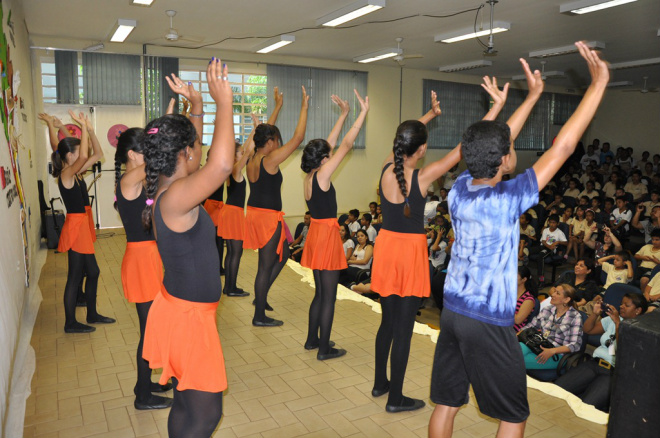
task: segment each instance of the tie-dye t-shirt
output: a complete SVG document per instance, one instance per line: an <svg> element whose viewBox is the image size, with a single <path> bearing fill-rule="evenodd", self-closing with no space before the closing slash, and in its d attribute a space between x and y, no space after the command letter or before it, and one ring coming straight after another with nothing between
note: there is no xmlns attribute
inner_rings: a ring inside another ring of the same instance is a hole
<svg viewBox="0 0 660 438"><path fill-rule="evenodd" d="M456 239L453 246L444 289L444 306L454 312L497 326L513 326L517 296L518 247L520 235L519 218L522 213L539 202L538 185L534 170L530 168L512 180L499 182L495 187L485 185L472 185L472 178L468 171L463 172L457 179L448 196L448 202Z"/></svg>

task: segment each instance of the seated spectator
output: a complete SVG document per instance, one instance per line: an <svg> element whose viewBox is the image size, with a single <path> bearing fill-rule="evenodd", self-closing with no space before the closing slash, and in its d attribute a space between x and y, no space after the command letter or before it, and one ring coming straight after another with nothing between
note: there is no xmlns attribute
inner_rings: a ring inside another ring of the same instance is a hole
<svg viewBox="0 0 660 438"><path fill-rule="evenodd" d="M645 243L651 243L651 233L655 230L660 229L660 205L655 206L652 210L649 219L640 221L640 217L644 209L644 205L638 205L635 215L632 221L632 226L639 230L643 231L645 235Z"/></svg>
<svg viewBox="0 0 660 438"><path fill-rule="evenodd" d="M530 270L524 266L518 267L518 276L517 280L518 290L518 295L514 320L514 324L513 328L516 333L520 331L529 321L537 300L537 287L532 277Z"/></svg>
<svg viewBox="0 0 660 438"><path fill-rule="evenodd" d="M599 347L595 350L591 359L581 363L577 367L569 369L567 373L557 379L554 383L558 386L577 396L585 403L593 406L602 411L608 411L610 398L611 381L616 361L616 352L619 326L622 319L632 319L646 312L648 304L645 298L639 294L633 293L624 295L619 311L614 306L608 305L606 311L607 316L599 321L597 319L601 314L601 303L597 303L594 307L594 311L584 323L583 331L589 334L602 334Z"/></svg>
<svg viewBox="0 0 660 438"><path fill-rule="evenodd" d="M532 218L529 213L523 213L520 217L520 233L526 236L530 239L534 241L536 240L536 232L534 228L531 224Z"/></svg>
<svg viewBox="0 0 660 438"><path fill-rule="evenodd" d="M339 229L340 237L342 241L346 259L348 261L351 257L353 253L355 245L353 241L350 237L350 230L346 224L342 224Z"/></svg>
<svg viewBox="0 0 660 438"><path fill-rule="evenodd" d="M629 229L629 223L632 219L633 215L632 211L628 209L625 197L619 195L616 199L616 204L617 208L615 208L610 216L609 222L610 224L610 229L618 234L618 236L622 236L626 235Z"/></svg>
<svg viewBox="0 0 660 438"><path fill-rule="evenodd" d="M361 228L367 232L369 242L375 242L376 237L377 233L376 229L371 225L372 217L370 213L366 213L362 216L361 223Z"/></svg>
<svg viewBox="0 0 660 438"><path fill-rule="evenodd" d="M591 210L597 215L602 212L601 211L600 204L601 204L601 200L599 196L598 196L591 198Z"/></svg>
<svg viewBox="0 0 660 438"><path fill-rule="evenodd" d="M371 214L372 218L372 222L373 224L373 220L377 215L377 208L378 204L375 202L370 202L369 205L369 213Z"/></svg>
<svg viewBox="0 0 660 438"><path fill-rule="evenodd" d="M541 238L541 247L531 247L529 259L538 263L537 270L538 279L541 284L544 282L544 267L546 259L548 262L563 260L563 256L557 253L558 245L567 246L567 239L564 233L558 228L559 218L555 215L551 215L548 220L548 228L544 228Z"/></svg>
<svg viewBox="0 0 660 438"><path fill-rule="evenodd" d="M619 156L615 161L615 164L619 166L624 174L629 174L631 170L635 167L635 160L629 154L626 149L621 148Z"/></svg>
<svg viewBox="0 0 660 438"><path fill-rule="evenodd" d="M559 278L554 286L561 284L568 284L575 289L575 293L574 300L577 307L580 308L594 299L597 294L601 291L601 287L593 280L594 268L594 260L586 258L580 258L577 262L573 271L564 272Z"/></svg>
<svg viewBox="0 0 660 438"><path fill-rule="evenodd" d="M599 259L622 251L622 246L619 240L611 231L608 227L604 226L601 232L598 232L598 225L594 225L586 231L583 241L586 246L594 250L594 259L598 260ZM591 237L596 233L598 237L594 241Z"/></svg>
<svg viewBox="0 0 660 438"><path fill-rule="evenodd" d="M647 185L642 183L641 178L641 172L638 170L634 170L631 175L631 181L627 183L624 187L625 192L632 194L633 198L633 202L638 203L644 199L648 192Z"/></svg>
<svg viewBox="0 0 660 438"><path fill-rule="evenodd" d="M370 269L373 257L373 246L369 240L365 230L359 229L356 234L358 243L348 261L348 268L340 271L339 283L347 287L349 287L351 283L354 283L359 272L364 269Z"/></svg>
<svg viewBox="0 0 660 438"><path fill-rule="evenodd" d="M645 209L645 215L650 218L653 208L660 205L660 190L655 189L650 192L650 200L641 203Z"/></svg>
<svg viewBox="0 0 660 438"><path fill-rule="evenodd" d="M649 282L651 272L660 262L660 228L652 231L651 235L652 243L644 246L635 254L634 258L640 262L637 268L637 271L634 278L640 282L640 289L644 292Z"/></svg>
<svg viewBox="0 0 660 438"><path fill-rule="evenodd" d="M458 177L460 173L458 170L458 164L453 167L444 175L440 178L439 182L440 186L450 191L454 183Z"/></svg>
<svg viewBox="0 0 660 438"><path fill-rule="evenodd" d="M541 310L539 315L521 329L536 328L553 344L554 348L540 348L544 351L538 355L533 352L524 344L520 343L525 361L526 369L551 369L556 368L558 362L563 354L579 351L582 344L582 317L576 309L574 300L575 290L569 284L561 284L551 289L550 305Z"/></svg>
<svg viewBox="0 0 660 438"><path fill-rule="evenodd" d="M599 196L598 192L595 188L594 182L590 180L586 182L585 186L586 188L579 195L580 197L587 196L590 200L595 197Z"/></svg>
<svg viewBox="0 0 660 438"><path fill-rule="evenodd" d="M563 196L560 194L555 194L552 202L546 203L545 201L541 201L540 204L544 206L546 211L550 211L553 208L561 209L565 208L565 204L563 202Z"/></svg>
<svg viewBox="0 0 660 438"><path fill-rule="evenodd" d="M645 289L643 289L645 297L649 303L649 312L656 310L660 305L660 275L655 274L647 285Z"/></svg>
<svg viewBox="0 0 660 438"><path fill-rule="evenodd" d="M447 201L443 201L438 204L437 209L437 213L443 216L449 225L450 223L451 225L451 219L449 214L448 205Z"/></svg>
<svg viewBox="0 0 660 438"><path fill-rule="evenodd" d="M613 198L608 197L604 200L602 212L603 213L607 215L607 221L609 221L609 216L613 213L615 206L615 202Z"/></svg>
<svg viewBox="0 0 660 438"><path fill-rule="evenodd" d="M304 223L301 233L294 240L290 245L290 258L298 262L300 262L302 255L303 250L308 232L311 221L311 215L309 211L307 211L304 216L303 225Z"/></svg>
<svg viewBox="0 0 660 438"><path fill-rule="evenodd" d="M611 173L610 164L608 163L604 163L600 165L600 167L595 172L601 176L601 181L609 181L609 180Z"/></svg>
<svg viewBox="0 0 660 438"><path fill-rule="evenodd" d="M579 183L578 179L574 178L571 178L569 182L569 186L567 190L565 191L563 195L565 197L569 197L576 198L580 195Z"/></svg>
<svg viewBox="0 0 660 438"><path fill-rule="evenodd" d="M439 193L439 199L441 202L446 201L447 201L448 194L448 190L443 187L444 188L440 188Z"/></svg>
<svg viewBox="0 0 660 438"><path fill-rule="evenodd" d="M608 142L604 142L601 149L600 156L600 163L601 165L605 163L607 157L610 157L610 159L614 159L614 154L610 149L610 143Z"/></svg>
<svg viewBox="0 0 660 438"><path fill-rule="evenodd" d="M432 196L430 201L426 202L424 209L424 227L427 227L434 219L437 213L437 207L440 202L438 195Z"/></svg>
<svg viewBox="0 0 660 438"><path fill-rule="evenodd" d="M382 224L382 210L380 204L378 204L376 208L376 214L373 218L372 220L372 224Z"/></svg>
<svg viewBox="0 0 660 438"><path fill-rule="evenodd" d="M650 162L645 163L644 166L642 174L642 182L648 187L653 184L652 183L653 175L654 175L652 162L648 161Z"/></svg>
<svg viewBox="0 0 660 438"><path fill-rule="evenodd" d="M432 228L427 234L427 241L429 248L429 258L430 278L433 278L434 270L444 267L447 255L447 243L444 239L444 229L439 232Z"/></svg>
<svg viewBox="0 0 660 438"><path fill-rule="evenodd" d="M610 198L614 198L617 188L620 188L621 184L618 172L612 172L610 176L609 181L602 187L602 191L605 197Z"/></svg>
<svg viewBox="0 0 660 438"><path fill-rule="evenodd" d="M593 145L589 145L588 147L587 145L587 150L586 154L581 157L580 161L580 165L581 165L583 170L586 170L588 165L589 165L593 162L599 162L600 160L599 154L597 154L594 150L594 149Z"/></svg>
<svg viewBox="0 0 660 438"><path fill-rule="evenodd" d="M583 240L587 227L587 223L585 209L583 206L578 206L575 211L575 216L572 221L569 228L569 242L564 257L566 260L570 256L572 250L574 257L575 262L584 250ZM593 226L593 219L592 224Z"/></svg>
<svg viewBox="0 0 660 438"><path fill-rule="evenodd" d="M585 209L589 207L590 205L591 200L590 199L588 196L580 196L578 199L578 206L581 206L585 208Z"/></svg>
<svg viewBox="0 0 660 438"><path fill-rule="evenodd" d="M360 224L358 220L360 215L359 210L353 209L348 212L348 217L345 223L347 224L351 233L350 237L352 238L356 237L356 233L360 228Z"/></svg>
<svg viewBox="0 0 660 438"><path fill-rule="evenodd" d="M597 260L597 263L601 266L603 271L608 275L605 283L603 286L603 290L607 290L609 286L615 283L619 283L626 284L633 279L634 275L629 253L624 251L622 251L616 254L604 257ZM608 262L612 259L612 263Z"/></svg>
<svg viewBox="0 0 660 438"><path fill-rule="evenodd" d="M656 173L660 172L660 154L654 154L653 159L653 169L654 173Z"/></svg>

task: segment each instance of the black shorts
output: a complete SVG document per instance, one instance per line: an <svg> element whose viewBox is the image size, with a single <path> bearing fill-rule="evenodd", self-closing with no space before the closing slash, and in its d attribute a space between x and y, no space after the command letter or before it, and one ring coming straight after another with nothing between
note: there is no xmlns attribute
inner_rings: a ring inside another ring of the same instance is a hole
<svg viewBox="0 0 660 438"><path fill-rule="evenodd" d="M460 407L469 401L469 385L472 384L477 402L482 413L500 420L513 423L520 423L526 420L529 415L525 367L522 352L512 327L503 327L485 323L453 312L445 308L441 315L441 330L436 347L432 373L431 392L431 400L437 404L454 407Z"/></svg>

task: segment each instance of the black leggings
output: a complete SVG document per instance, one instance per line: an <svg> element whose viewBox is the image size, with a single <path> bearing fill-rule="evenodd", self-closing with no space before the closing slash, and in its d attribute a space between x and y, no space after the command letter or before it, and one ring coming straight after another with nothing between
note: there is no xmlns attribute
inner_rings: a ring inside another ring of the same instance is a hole
<svg viewBox="0 0 660 438"><path fill-rule="evenodd" d="M409 355L411 339L416 315L422 300L418 297L401 297L397 295L392 295L380 298L382 310L382 321L376 337L375 348L375 377L374 388L381 389L387 386L387 364L391 349L391 377L388 404L393 405L400 405L403 399L402 389Z"/></svg>
<svg viewBox="0 0 660 438"><path fill-rule="evenodd" d="M94 254L84 254L69 250L68 253L68 273L64 296L65 318L66 316L65 326L71 326L77 322L75 312L79 286L80 286L84 272L87 276L85 284L85 288L87 312L87 319L91 319L98 316L96 308L98 279L100 274L99 268Z"/></svg>
<svg viewBox="0 0 660 438"><path fill-rule="evenodd" d="M172 377L173 387L173 402L168 419L168 434L170 438L209 438L212 434L219 422L222 416L222 392L216 393L207 392L189 389L182 391L177 391L178 381L176 378Z"/></svg>
<svg viewBox="0 0 660 438"><path fill-rule="evenodd" d="M243 241L238 240L226 239L227 249L227 255L225 261L225 281L224 292L233 292L237 291L237 284L236 286L238 272L243 250Z"/></svg>
<svg viewBox="0 0 660 438"><path fill-rule="evenodd" d="M280 261L277 253L277 249L282 231L282 223L279 223L274 234L265 246L259 249L258 270L256 275L254 288L255 294L255 306L254 321L266 321L265 308L267 300L267 295L272 285L288 260L289 256L289 248L285 241L282 250L282 260Z"/></svg>
<svg viewBox="0 0 660 438"><path fill-rule="evenodd" d="M142 356L144 337L148 313L153 302L152 301L141 303L136 303L136 308L140 326L140 339L137 350L137 361L137 382L134 390L137 400L143 403L147 402L151 396L151 377L152 371L149 366L149 363Z"/></svg>
<svg viewBox="0 0 660 438"><path fill-rule="evenodd" d="M215 228L216 232L216 244L219 256L220 263L219 270L222 271L223 269L223 262L224 246L224 242L223 238L217 235L217 227Z"/></svg>
<svg viewBox="0 0 660 438"><path fill-rule="evenodd" d="M315 285L315 295L310 307L309 314L309 324L306 345L319 345L319 354L327 354L330 350L329 341L333 322L338 280L340 271L336 270L313 270Z"/></svg>

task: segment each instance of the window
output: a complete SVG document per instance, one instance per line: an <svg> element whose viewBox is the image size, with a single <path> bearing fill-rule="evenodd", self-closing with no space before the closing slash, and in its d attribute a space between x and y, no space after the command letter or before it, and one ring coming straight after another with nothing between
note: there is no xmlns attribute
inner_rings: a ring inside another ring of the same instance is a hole
<svg viewBox="0 0 660 438"><path fill-rule="evenodd" d="M234 94L233 113L235 138L240 142L244 144L252 130L251 113L260 114L259 120L265 123L267 110L267 92L266 83L268 78L264 75L233 73L228 76ZM192 82L196 90L200 90L202 94L204 115L203 120L203 145L211 145L216 112L216 106L208 91L208 85L206 81L206 72L194 70L181 70L179 76L185 82ZM180 102L180 112L184 108Z"/></svg>
<svg viewBox="0 0 660 438"><path fill-rule="evenodd" d="M44 103L57 103L56 71L53 59L41 62L42 84L42 95ZM83 86L82 65L78 65L78 103L83 104Z"/></svg>

